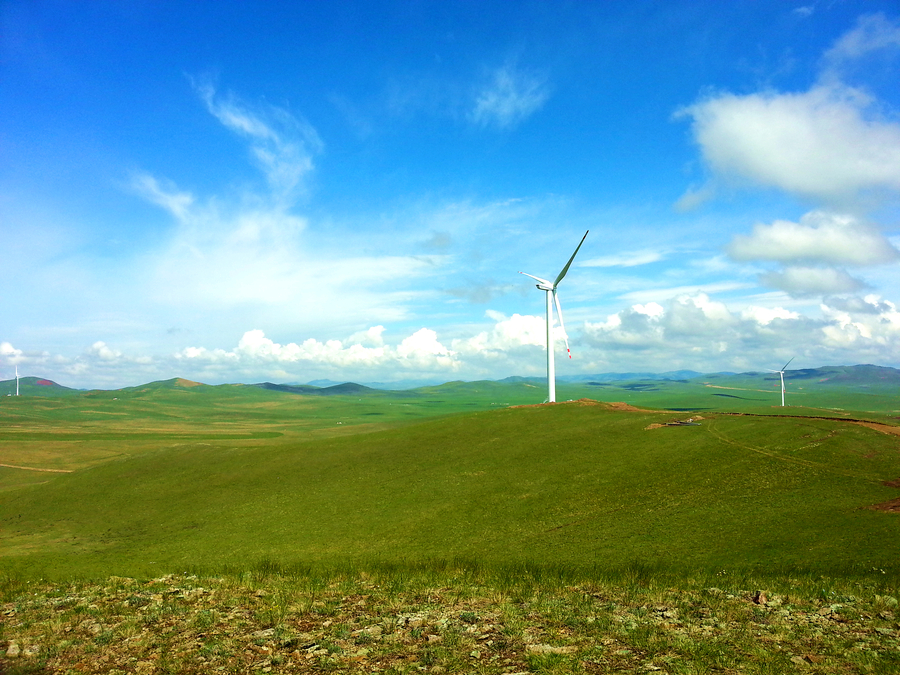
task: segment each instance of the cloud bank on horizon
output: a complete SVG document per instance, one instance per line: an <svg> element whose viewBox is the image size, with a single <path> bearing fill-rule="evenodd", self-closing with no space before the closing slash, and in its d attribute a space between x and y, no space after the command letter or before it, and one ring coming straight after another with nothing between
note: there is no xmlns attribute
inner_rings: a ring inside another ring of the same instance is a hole
<svg viewBox="0 0 900 675"><path fill-rule="evenodd" d="M0 333L0 380L18 371L81 387L116 387L179 376L211 383L329 379L367 381L475 379L544 374L544 299L517 270L554 277L585 229L592 231L559 291L574 359L557 359L559 372L763 370L794 358L797 367L860 363L900 366L900 15L891 4L787 6L775 1L747 6L678 2L647 12L622 4L464 8L435 3L309 3L291 8L248 2L178 8L13 1L0 6L0 149L0 231L4 300Z"/></svg>

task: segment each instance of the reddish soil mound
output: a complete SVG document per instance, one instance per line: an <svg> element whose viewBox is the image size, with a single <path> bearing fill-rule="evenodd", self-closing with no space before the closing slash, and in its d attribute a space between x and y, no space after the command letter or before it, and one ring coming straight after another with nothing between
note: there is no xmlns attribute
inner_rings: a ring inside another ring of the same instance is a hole
<svg viewBox="0 0 900 675"><path fill-rule="evenodd" d="M47 386L51 386L55 384L54 382L49 380L43 379L36 381L36 385Z"/></svg>

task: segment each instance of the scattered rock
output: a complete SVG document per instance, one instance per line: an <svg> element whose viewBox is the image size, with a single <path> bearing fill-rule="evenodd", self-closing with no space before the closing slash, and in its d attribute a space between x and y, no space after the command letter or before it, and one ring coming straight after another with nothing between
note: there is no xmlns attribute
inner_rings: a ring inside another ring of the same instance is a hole
<svg viewBox="0 0 900 675"><path fill-rule="evenodd" d="M6 654L7 658L18 658L20 655L20 649L19 645L15 642L10 642L7 649Z"/></svg>

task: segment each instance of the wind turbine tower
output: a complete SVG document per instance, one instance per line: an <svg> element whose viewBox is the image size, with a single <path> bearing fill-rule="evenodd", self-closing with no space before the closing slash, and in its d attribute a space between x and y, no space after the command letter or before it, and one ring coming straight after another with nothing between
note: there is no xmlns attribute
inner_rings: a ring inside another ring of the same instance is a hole
<svg viewBox="0 0 900 675"><path fill-rule="evenodd" d="M16 373L15 371L16 377L16 395L18 398L19 394L19 378L17 366L16 364Z"/></svg>
<svg viewBox="0 0 900 675"><path fill-rule="evenodd" d="M559 300L557 293L558 284L562 281L585 239L589 231L587 230L580 243L566 264L553 282L522 272L518 272L539 282L536 287L546 293L546 325L548 396L547 402L552 403L556 401L555 380L554 344L552 329L553 325L553 305L555 304L557 313L562 328L568 355L571 360L571 352L569 347Z"/></svg>
<svg viewBox="0 0 900 675"><path fill-rule="evenodd" d="M777 371L771 369L770 372L777 372L780 374L781 390L781 406L785 408L785 392L784 377L784 373L787 367L790 363L795 357L792 357L783 367L782 369Z"/></svg>

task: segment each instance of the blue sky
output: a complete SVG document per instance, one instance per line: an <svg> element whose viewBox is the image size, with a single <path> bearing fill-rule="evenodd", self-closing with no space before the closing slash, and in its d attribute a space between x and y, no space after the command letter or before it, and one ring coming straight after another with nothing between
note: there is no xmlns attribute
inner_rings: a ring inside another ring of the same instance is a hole
<svg viewBox="0 0 900 675"><path fill-rule="evenodd" d="M544 295L518 270L553 279L587 229L590 233L559 291L573 358L558 344L557 373L776 369L793 356L795 367L864 363L900 367L900 13L895 2L303 2L59 2L7 0L0 5L0 379L37 374L70 386L111 388L178 376L210 383L328 379L365 381L482 379L544 374Z"/></svg>

